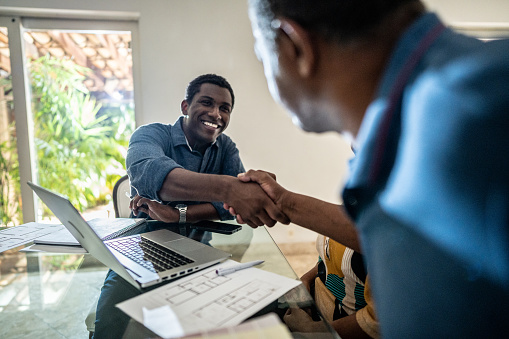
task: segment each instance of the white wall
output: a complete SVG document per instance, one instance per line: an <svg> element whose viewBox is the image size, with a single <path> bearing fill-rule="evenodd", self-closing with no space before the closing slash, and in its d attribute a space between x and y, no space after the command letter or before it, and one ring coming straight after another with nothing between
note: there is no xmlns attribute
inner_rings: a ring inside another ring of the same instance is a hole
<svg viewBox="0 0 509 339"><path fill-rule="evenodd" d="M137 122L141 124L157 121L170 123L176 120L186 84L197 75L210 72L223 75L231 82L236 94L236 103L227 133L237 144L247 168L265 169L276 173L280 182L289 189L337 203L339 189L346 175L346 161L351 155L349 147L341 137L333 134L319 135L307 134L294 127L284 111L274 103L268 92L262 69L253 52L253 39L247 14L246 0L91 0L84 1L56 0L0 0L0 15L33 8L58 9L96 11L100 13L111 11L124 11L139 14L140 86L135 90L142 95L137 107ZM509 22L509 0L478 1L474 0L425 0L427 4L449 22L462 21L486 21ZM294 239L314 239L314 235L306 232L295 232L295 228L289 227L282 234Z"/></svg>
<svg viewBox="0 0 509 339"><path fill-rule="evenodd" d="M429 9L438 13L442 19L451 24L462 22L509 23L509 1L505 0L487 0L483 1L475 0L423 0Z"/></svg>

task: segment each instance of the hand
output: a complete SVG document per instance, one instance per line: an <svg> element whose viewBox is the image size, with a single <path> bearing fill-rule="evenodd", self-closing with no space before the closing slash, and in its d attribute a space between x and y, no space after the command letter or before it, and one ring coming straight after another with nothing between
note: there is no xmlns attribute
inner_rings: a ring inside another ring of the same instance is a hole
<svg viewBox="0 0 509 339"><path fill-rule="evenodd" d="M327 331L325 326L322 321L313 321L312 317L307 312L302 309L298 308L289 308L284 315L283 320L292 332L323 332Z"/></svg>
<svg viewBox="0 0 509 339"><path fill-rule="evenodd" d="M281 202L282 198L287 191L280 185L276 181L276 175L272 173L260 170L249 170L248 172L239 174L238 176L239 180L245 183L254 182L252 183L257 183L276 205L282 212L282 206ZM246 216L237 209L232 204L225 203L223 207L229 211L232 215L236 216L238 223L245 223ZM284 224L287 224L291 221L285 216L285 220L276 220ZM270 224L264 223L268 226L271 227L276 223Z"/></svg>
<svg viewBox="0 0 509 339"><path fill-rule="evenodd" d="M259 184L254 182L244 182L240 180L234 180L229 190L228 196L226 197L224 207L237 216L238 223L245 223L254 228L259 226L266 225L270 227L274 226L277 221L286 224L290 223L287 216L283 213L280 210L263 190Z"/></svg>
<svg viewBox="0 0 509 339"><path fill-rule="evenodd" d="M276 182L276 175L272 173L266 171L260 170L249 170L248 172L239 174L238 177L241 181L246 182L255 182L260 185L267 195L277 204L286 191L283 187Z"/></svg>
<svg viewBox="0 0 509 339"><path fill-rule="evenodd" d="M133 211L133 215L137 216L139 212L143 212L150 216L150 218L164 222L178 222L179 218L179 214L177 210L171 206L162 204L156 201L141 197L137 195L130 201L130 207Z"/></svg>
<svg viewBox="0 0 509 339"><path fill-rule="evenodd" d="M303 285L304 285L310 294L313 289L314 291L315 280L318 274L318 264L315 265L315 266L303 275L300 279L301 280Z"/></svg>

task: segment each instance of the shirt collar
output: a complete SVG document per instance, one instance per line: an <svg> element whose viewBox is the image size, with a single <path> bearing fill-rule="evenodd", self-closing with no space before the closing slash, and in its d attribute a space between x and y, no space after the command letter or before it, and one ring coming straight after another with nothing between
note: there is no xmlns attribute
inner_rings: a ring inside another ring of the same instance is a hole
<svg viewBox="0 0 509 339"><path fill-rule="evenodd" d="M175 146L182 145L186 145L192 153L193 150L188 141L183 130L183 119L186 119L185 118L182 114L177 120L174 124L172 128L172 139L173 143ZM219 137L208 147L214 146L218 147L219 146L218 141Z"/></svg>
<svg viewBox="0 0 509 339"><path fill-rule="evenodd" d="M350 187L362 186L367 184L367 180L371 169L373 153L376 148L376 139L377 133L372 132L379 129L388 105L388 97L394 86L394 82L400 72L402 67L427 34L440 22L439 18L433 13L426 13L414 22L401 37L390 59L381 81L375 100L371 103L367 109L357 136L356 141L359 151L353 160L350 165L350 176L347 186Z"/></svg>

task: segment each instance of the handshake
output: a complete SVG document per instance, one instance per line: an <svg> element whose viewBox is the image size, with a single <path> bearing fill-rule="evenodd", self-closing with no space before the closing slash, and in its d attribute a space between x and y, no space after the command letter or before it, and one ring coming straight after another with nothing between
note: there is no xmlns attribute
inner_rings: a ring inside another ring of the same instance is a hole
<svg viewBox="0 0 509 339"><path fill-rule="evenodd" d="M224 201L224 208L229 211L231 215L236 217L238 223L247 224L254 228L265 225L271 227L278 223L289 224L290 220L285 212L283 203L290 192L277 183L275 175L266 171L256 170L249 170L248 172L239 174L237 178L223 175L214 175L200 174L208 176L210 186L205 189L209 192L202 192L202 197L195 201ZM136 217L139 212L144 212L152 218L165 222L178 222L178 211L172 207L138 195L130 201L130 207ZM187 222L194 222L205 219L213 219L214 207L210 204L189 205ZM170 200L160 195L161 199L172 201L192 201L189 196L178 195L179 188L175 187L173 195ZM197 189L191 183L190 190ZM187 178L192 182L193 178ZM180 182L186 181L181 178Z"/></svg>

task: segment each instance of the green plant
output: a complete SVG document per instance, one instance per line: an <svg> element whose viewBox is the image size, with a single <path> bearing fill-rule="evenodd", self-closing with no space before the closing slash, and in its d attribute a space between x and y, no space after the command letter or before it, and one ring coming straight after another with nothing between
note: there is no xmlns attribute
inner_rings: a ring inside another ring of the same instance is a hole
<svg viewBox="0 0 509 339"><path fill-rule="evenodd" d="M70 60L60 60L47 56L31 61L30 66L31 76L35 135L38 159L38 173L39 183L43 186L68 196L78 209L83 210L105 201L114 183L124 170L124 151L133 127L128 121L132 120L128 114L109 115L116 107L103 107L90 94L83 84L86 75L90 70L75 64Z"/></svg>
<svg viewBox="0 0 509 339"><path fill-rule="evenodd" d="M20 195L20 187L19 170L16 146L16 139L14 136L14 124L11 124L8 129L4 134L8 136L7 140L0 142L0 217L1 225L11 226L19 224L22 218Z"/></svg>
<svg viewBox="0 0 509 339"><path fill-rule="evenodd" d="M75 206L81 211L87 208L108 203L111 199L110 193L114 184L125 172L124 159L129 137L134 129L134 110L129 104L100 104L84 85L84 81L90 69L76 65L71 59L57 59L48 55L29 62L32 97L32 110L34 118L34 131L37 154L38 181L41 185L68 196ZM0 217L1 225L17 225L22 219L21 208L19 171L14 130L12 125L8 134L11 139L0 142ZM1 90L11 92L12 86L10 78L1 78L0 83ZM12 99L3 103L12 107ZM49 210L45 209L44 214L49 215Z"/></svg>

